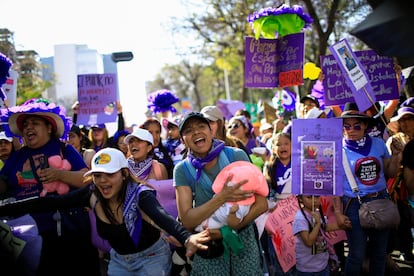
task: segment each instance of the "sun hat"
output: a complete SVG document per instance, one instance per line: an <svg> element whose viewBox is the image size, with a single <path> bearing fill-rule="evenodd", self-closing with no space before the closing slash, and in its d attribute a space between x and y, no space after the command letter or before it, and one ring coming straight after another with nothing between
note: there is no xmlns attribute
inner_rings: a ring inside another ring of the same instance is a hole
<svg viewBox="0 0 414 276"><path fill-rule="evenodd" d="M154 142L152 134L147 130L145 129L140 128L136 128L132 133L127 135L124 139L124 143L128 144L131 138L137 138L143 141L146 141L153 145L154 145Z"/></svg>
<svg viewBox="0 0 414 276"><path fill-rule="evenodd" d="M38 116L48 121L52 126L52 130L57 138L65 137L69 131L70 127L69 125L69 121L66 117L66 111L64 107L50 102L46 99L39 98L35 98L25 102L25 103L19 106L15 106L8 109L6 115L1 117L3 122L8 122L8 125L5 126L6 135L10 132L18 136L23 136L23 124L26 119L31 116Z"/></svg>
<svg viewBox="0 0 414 276"><path fill-rule="evenodd" d="M124 155L120 150L113 148L108 147L101 150L96 153L93 157L91 163L91 169L83 175L87 176L93 173L99 172L103 173L107 173L111 174L116 172L123 168L128 168L128 163Z"/></svg>
<svg viewBox="0 0 414 276"><path fill-rule="evenodd" d="M249 181L240 187L244 190L254 191L254 193L263 196L267 196L269 192L268 185L264 176L262 172L258 167L251 163L247 161L235 161L224 167L217 176L212 184L212 188L215 193L219 193L223 188L226 180L232 173L233 177L230 183L237 183L245 180ZM237 204L242 205L250 205L255 202L255 197L253 196L246 199L237 202Z"/></svg>
<svg viewBox="0 0 414 276"><path fill-rule="evenodd" d="M390 117L390 122L387 126L390 130L394 132L398 132L399 127L399 123L398 120L399 120L405 115L413 115L414 117L414 97L409 97L411 98L406 99L400 106L397 112L397 115L391 118Z"/></svg>
<svg viewBox="0 0 414 276"><path fill-rule="evenodd" d="M185 115L183 119L180 123L179 126L179 131L181 136L182 134L182 133L185 128L186 124L189 120L194 119L194 118L199 120L209 125L209 122L203 114L199 112L190 112Z"/></svg>
<svg viewBox="0 0 414 276"><path fill-rule="evenodd" d="M211 121L223 120L224 118L223 114L219 108L215 106L206 106L202 108L200 112L201 113L205 116L204 117Z"/></svg>
<svg viewBox="0 0 414 276"><path fill-rule="evenodd" d="M5 132L3 131L1 131L0 134L0 140L7 140L8 142L12 142L13 138L14 137L11 137L7 136Z"/></svg>

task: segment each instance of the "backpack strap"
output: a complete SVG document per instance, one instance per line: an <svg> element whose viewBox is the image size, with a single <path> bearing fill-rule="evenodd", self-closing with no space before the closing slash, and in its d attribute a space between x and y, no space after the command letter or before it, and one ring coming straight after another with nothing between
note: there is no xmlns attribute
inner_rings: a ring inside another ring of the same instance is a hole
<svg viewBox="0 0 414 276"><path fill-rule="evenodd" d="M155 176L157 180L161 180L163 178L162 175L160 163L156 160L153 159L152 162L152 166L154 169Z"/></svg>

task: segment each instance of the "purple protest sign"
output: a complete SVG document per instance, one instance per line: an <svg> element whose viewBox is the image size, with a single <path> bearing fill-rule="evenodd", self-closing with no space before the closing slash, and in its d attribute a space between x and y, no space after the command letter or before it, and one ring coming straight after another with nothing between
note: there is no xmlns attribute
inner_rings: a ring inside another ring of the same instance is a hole
<svg viewBox="0 0 414 276"><path fill-rule="evenodd" d="M109 122L115 122L117 118L116 102L117 100L117 81L116 74L82 74L78 76L78 91L79 111L77 119L77 124L82 125L91 125Z"/></svg>
<svg viewBox="0 0 414 276"><path fill-rule="evenodd" d="M292 162L292 194L321 195L342 195L342 178L343 174L342 163L342 120L335 118L329 119L295 119L292 123L292 160L299 160L299 162Z"/></svg>
<svg viewBox="0 0 414 276"><path fill-rule="evenodd" d="M376 99L371 86L368 80L368 76L364 68L352 50L349 44L346 39L344 39L329 47L329 48L335 59L352 92L356 103L357 103L359 110L364 111L373 105L376 101Z"/></svg>
<svg viewBox="0 0 414 276"><path fill-rule="evenodd" d="M303 84L304 47L304 33L289 34L279 39L269 39L248 37L245 38L245 87L250 88L269 88L293 86Z"/></svg>
<svg viewBox="0 0 414 276"><path fill-rule="evenodd" d="M151 186L157 191L157 199L162 207L172 216L175 218L179 215L178 214L176 203L176 198L175 189L173 185L173 181L172 179L162 180L156 180L150 179L146 182Z"/></svg>
<svg viewBox="0 0 414 276"><path fill-rule="evenodd" d="M394 63L392 58L377 55L374 50L367 50L363 51L356 51L355 54L364 67L367 74L376 99L378 101L390 100L399 98L399 94L396 74L394 68ZM323 83L325 104L329 106L332 105L342 105L348 102L356 102L350 88L346 82L336 61L332 55L327 55L325 56L321 56L321 65L324 76Z"/></svg>

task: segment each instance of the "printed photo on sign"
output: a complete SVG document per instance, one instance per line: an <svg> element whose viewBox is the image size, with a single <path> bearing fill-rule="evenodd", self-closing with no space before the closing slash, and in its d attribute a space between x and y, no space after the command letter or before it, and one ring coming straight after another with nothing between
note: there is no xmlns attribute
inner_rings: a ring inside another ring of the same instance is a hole
<svg viewBox="0 0 414 276"><path fill-rule="evenodd" d="M314 141L303 141L301 144L301 150L303 153L301 161L301 169L300 194L315 195L333 195L335 188L335 176L334 172L335 164L335 160L332 155L335 151L335 143L327 141L326 142Z"/></svg>
<svg viewBox="0 0 414 276"><path fill-rule="evenodd" d="M380 56L373 50L355 51L358 60L362 65L367 73L369 82L376 100L379 101L384 101L396 99L399 99L399 93L397 79L397 75L394 69L394 62L392 57ZM320 57L322 71L324 76L323 83L324 100L326 105L343 105L347 102L356 102L352 91L346 79L333 55L326 55Z"/></svg>

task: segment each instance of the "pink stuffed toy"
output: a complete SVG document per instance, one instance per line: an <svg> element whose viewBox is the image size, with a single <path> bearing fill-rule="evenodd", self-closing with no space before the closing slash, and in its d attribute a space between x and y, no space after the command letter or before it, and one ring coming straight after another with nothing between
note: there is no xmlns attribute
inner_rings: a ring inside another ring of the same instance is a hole
<svg viewBox="0 0 414 276"><path fill-rule="evenodd" d="M43 190L40 195L42 197L46 196L47 193L57 192L60 195L68 193L70 189L68 185L68 184L65 183L60 181L55 181L45 184L43 184ZM71 170L71 165L66 159L62 159L62 157L58 155L56 155L48 158L48 162L51 167L58 169L67 171Z"/></svg>
<svg viewBox="0 0 414 276"><path fill-rule="evenodd" d="M233 175L232 181L227 184L229 186L247 179L249 181L240 187L244 190L254 191L254 194L263 196L267 196L269 192L268 184L262 172L258 167L251 163L246 161L236 161L226 166L217 176L212 186L213 191L217 194L223 189L226 179L231 175ZM201 231L207 228L214 229L218 229L227 224L227 218L230 212L235 212L238 219L242 220L247 215L250 210L251 205L255 202L255 195L238 202L227 202L215 211L212 216L205 220L198 226L194 229L197 231Z"/></svg>

